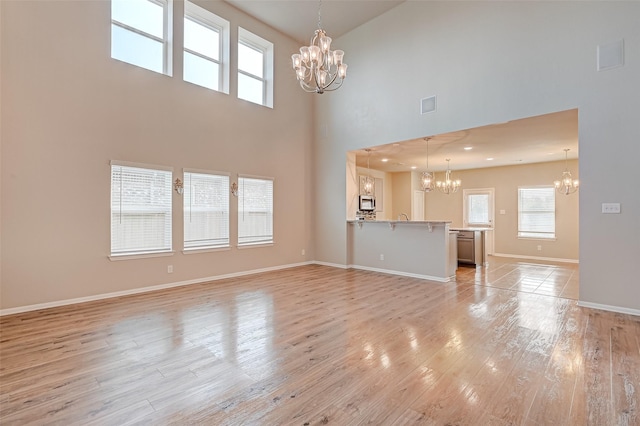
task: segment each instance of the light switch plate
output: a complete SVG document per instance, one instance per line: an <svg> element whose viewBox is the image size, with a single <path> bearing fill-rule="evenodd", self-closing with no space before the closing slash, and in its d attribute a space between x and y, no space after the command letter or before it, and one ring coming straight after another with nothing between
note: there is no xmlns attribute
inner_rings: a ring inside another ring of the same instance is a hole
<svg viewBox="0 0 640 426"><path fill-rule="evenodd" d="M602 203L602 213L605 214L620 214L621 210L621 208L620 203Z"/></svg>

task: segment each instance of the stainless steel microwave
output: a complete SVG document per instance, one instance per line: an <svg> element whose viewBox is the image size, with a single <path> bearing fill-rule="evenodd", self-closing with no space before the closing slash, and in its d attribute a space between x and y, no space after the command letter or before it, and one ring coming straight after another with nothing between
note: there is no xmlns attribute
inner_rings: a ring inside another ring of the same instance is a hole
<svg viewBox="0 0 640 426"><path fill-rule="evenodd" d="M374 211L376 207L375 204L375 196L367 195L360 195L359 198L359 210L362 211Z"/></svg>

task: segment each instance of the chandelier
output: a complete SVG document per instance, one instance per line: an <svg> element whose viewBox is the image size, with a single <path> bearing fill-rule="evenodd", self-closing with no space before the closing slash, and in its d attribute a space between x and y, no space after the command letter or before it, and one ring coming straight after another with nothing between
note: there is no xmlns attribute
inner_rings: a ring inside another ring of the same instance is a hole
<svg viewBox="0 0 640 426"><path fill-rule="evenodd" d="M305 92L322 94L326 91L332 91L338 89L346 78L347 64L343 63L344 50L330 50L332 40L321 27L321 0L318 7L318 29L316 30L309 46L304 46L300 48L300 52L292 55L292 63L293 67L296 72L297 79L300 85Z"/></svg>
<svg viewBox="0 0 640 426"><path fill-rule="evenodd" d="M447 163L447 168L444 181L436 181L436 188L441 192L448 195L449 194L457 192L461 185L461 180L459 179L453 180L451 177L451 171L449 165L450 159L446 159Z"/></svg>
<svg viewBox="0 0 640 426"><path fill-rule="evenodd" d="M429 167L429 138L423 138L426 142L427 146L427 161L426 159L427 170L421 174L421 187L424 192L429 192L434 189L435 181L434 176L428 171Z"/></svg>
<svg viewBox="0 0 640 426"><path fill-rule="evenodd" d="M375 182L373 178L371 178L370 173L370 153L371 149L364 149L368 153L367 162L367 176L362 179L362 191L365 193L360 195L373 195L374 191L374 186Z"/></svg>
<svg viewBox="0 0 640 426"><path fill-rule="evenodd" d="M579 186L579 181L573 179L571 173L568 169L568 151L571 149L564 149L565 153L565 169L562 176L561 180L554 181L554 185L558 192L567 195L571 194L577 191Z"/></svg>

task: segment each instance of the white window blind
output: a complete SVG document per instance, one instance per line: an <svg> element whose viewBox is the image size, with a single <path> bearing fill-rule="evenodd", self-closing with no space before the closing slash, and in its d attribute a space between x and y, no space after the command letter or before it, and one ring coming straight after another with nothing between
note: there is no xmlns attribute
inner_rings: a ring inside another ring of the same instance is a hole
<svg viewBox="0 0 640 426"><path fill-rule="evenodd" d="M184 250L195 249L229 247L229 176L185 171L184 176Z"/></svg>
<svg viewBox="0 0 640 426"><path fill-rule="evenodd" d="M551 239L555 238L555 189L552 187L522 187L518 189L518 237L533 238Z"/></svg>
<svg viewBox="0 0 640 426"><path fill-rule="evenodd" d="M127 255L151 253L168 252L172 251L172 213L171 209L172 171L166 170L126 166L112 163L111 168L111 255Z"/></svg>
<svg viewBox="0 0 640 426"><path fill-rule="evenodd" d="M239 177L238 182L238 246L273 243L273 179L267 179L244 177Z"/></svg>

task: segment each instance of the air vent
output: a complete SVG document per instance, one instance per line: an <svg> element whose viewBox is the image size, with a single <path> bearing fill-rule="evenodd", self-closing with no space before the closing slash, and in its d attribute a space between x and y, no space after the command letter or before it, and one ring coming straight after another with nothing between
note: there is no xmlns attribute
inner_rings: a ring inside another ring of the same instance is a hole
<svg viewBox="0 0 640 426"><path fill-rule="evenodd" d="M421 99L421 114L431 113L436 111L436 95L429 97Z"/></svg>
<svg viewBox="0 0 640 426"><path fill-rule="evenodd" d="M598 45L597 50L597 71L604 71L622 66L624 65L624 44L622 39L608 44Z"/></svg>

